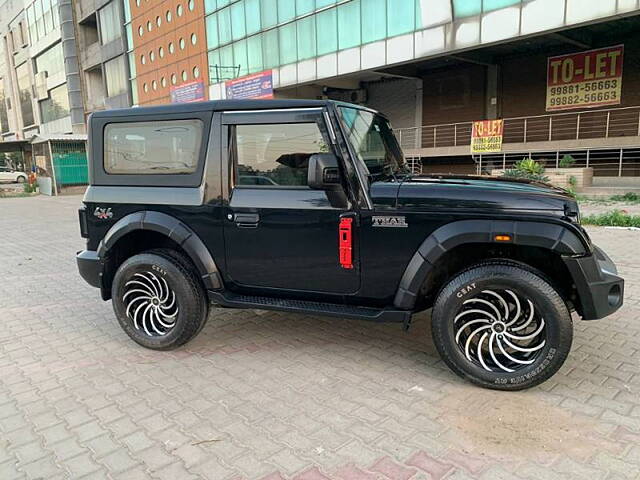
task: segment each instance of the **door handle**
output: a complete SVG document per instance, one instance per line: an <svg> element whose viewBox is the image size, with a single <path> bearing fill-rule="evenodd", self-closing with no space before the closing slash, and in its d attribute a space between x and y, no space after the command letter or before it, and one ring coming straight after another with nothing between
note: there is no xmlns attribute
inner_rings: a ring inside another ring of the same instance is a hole
<svg viewBox="0 0 640 480"><path fill-rule="evenodd" d="M240 228L257 228L259 221L259 214L255 213L238 213L234 215L234 220L236 224Z"/></svg>

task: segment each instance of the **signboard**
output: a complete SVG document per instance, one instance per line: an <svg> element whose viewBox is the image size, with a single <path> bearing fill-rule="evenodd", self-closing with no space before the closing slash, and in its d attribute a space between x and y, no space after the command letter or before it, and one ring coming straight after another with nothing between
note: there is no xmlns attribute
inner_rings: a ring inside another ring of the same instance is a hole
<svg viewBox="0 0 640 480"><path fill-rule="evenodd" d="M258 73L238 78L225 82L226 94L226 99L246 99L250 98L257 99L264 99L273 98L273 93L272 70L268 70L263 72Z"/></svg>
<svg viewBox="0 0 640 480"><path fill-rule="evenodd" d="M573 54L552 57L548 59L547 72L547 86L546 111L555 111L582 108L590 108L621 103L622 77L624 45L610 47Z"/></svg>
<svg viewBox="0 0 640 480"><path fill-rule="evenodd" d="M471 150L471 154L480 153L493 153L500 152L502 148L504 122L501 118L500 120L492 120L474 121L472 127Z"/></svg>
<svg viewBox="0 0 640 480"><path fill-rule="evenodd" d="M195 81L176 86L171 86L170 93L172 103L190 103L205 100L204 82L200 81Z"/></svg>

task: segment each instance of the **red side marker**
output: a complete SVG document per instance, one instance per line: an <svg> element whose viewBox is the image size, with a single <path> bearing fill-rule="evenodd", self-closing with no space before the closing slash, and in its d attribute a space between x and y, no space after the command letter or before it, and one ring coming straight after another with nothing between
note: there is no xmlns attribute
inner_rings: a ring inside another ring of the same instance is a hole
<svg viewBox="0 0 640 480"><path fill-rule="evenodd" d="M339 261L342 268L349 269L353 269L352 250L352 226L353 218L341 218L339 226Z"/></svg>

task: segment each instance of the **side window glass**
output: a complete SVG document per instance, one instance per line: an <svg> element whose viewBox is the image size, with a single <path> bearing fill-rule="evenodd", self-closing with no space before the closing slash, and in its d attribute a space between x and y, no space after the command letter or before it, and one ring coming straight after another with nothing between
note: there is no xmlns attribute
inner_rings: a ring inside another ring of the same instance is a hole
<svg viewBox="0 0 640 480"><path fill-rule="evenodd" d="M295 124L262 124L240 125L235 126L235 137L236 155L235 184L241 186L278 187L306 187L309 158L312 154L330 151L317 124L313 123L297 123Z"/></svg>
<svg viewBox="0 0 640 480"><path fill-rule="evenodd" d="M106 125L104 136L104 163L105 171L109 174L187 174L197 171L198 157L202 140L203 124L201 120L171 120L169 121L114 123Z"/></svg>

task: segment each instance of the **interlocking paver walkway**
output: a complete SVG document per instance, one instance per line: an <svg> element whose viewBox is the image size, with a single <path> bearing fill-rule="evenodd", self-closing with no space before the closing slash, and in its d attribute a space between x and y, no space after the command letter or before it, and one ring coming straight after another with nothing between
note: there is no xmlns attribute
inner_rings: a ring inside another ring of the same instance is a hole
<svg viewBox="0 0 640 480"><path fill-rule="evenodd" d="M271 480L378 479L597 479L640 478L640 232L590 228L591 236L613 257L627 281L626 307L606 320L575 323L575 341L566 365L547 383L526 392L508 393L483 390L458 380L440 361L430 340L428 315L421 314L407 335L397 326L271 312L212 309L207 326L192 343L174 352L154 352L135 345L120 329L108 303L100 301L98 291L86 285L77 274L74 253L81 248L76 211L81 197L39 198L0 199L0 479L47 478L267 479Z"/></svg>

